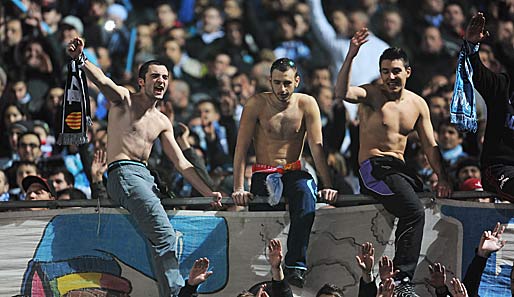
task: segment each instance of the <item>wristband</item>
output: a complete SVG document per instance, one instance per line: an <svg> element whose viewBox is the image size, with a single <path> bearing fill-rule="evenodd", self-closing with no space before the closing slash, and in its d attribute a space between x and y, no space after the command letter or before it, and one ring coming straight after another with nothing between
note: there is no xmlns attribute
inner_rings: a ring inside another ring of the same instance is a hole
<svg viewBox="0 0 514 297"><path fill-rule="evenodd" d="M81 52L81 53L75 60L77 67L81 68L86 64L84 63L88 60L84 53L85 52Z"/></svg>

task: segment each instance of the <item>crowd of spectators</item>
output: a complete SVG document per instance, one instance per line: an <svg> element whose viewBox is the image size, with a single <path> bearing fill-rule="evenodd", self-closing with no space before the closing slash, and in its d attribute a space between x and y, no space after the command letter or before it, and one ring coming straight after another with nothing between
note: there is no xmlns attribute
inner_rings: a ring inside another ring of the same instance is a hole
<svg viewBox="0 0 514 297"><path fill-rule="evenodd" d="M170 70L170 82L166 98L158 107L174 122L176 138L189 159L202 168L211 185L228 197L232 190L232 163L241 110L247 99L257 92L269 90L269 66L276 58L287 57L296 60L302 81L298 91L313 95L320 106L326 151L334 186L341 194L359 193L356 176L359 120L355 106L333 100L334 79L348 49L351 36L360 28L368 27L372 33L368 44L355 62L351 84L379 83L378 57L386 47L399 46L409 52L413 73L406 87L425 97L429 106L435 135L454 182L454 190L481 190L479 159L486 119L485 104L478 93L479 130L476 134L459 132L449 120L449 103L452 95L457 57L466 23L473 12L482 11L487 16L490 36L480 47L480 56L484 64L494 72L514 72L514 6L511 1L495 0L486 1L422 0L421 4L399 0L342 1L296 0L279 1L265 0L160 1L150 5L143 1L90 0L71 4L66 1L50 0L7 1L0 8L0 138L0 200L8 201L29 199L22 184L23 178L34 174L50 180L56 191L54 199L105 198L105 149L108 138L106 126L109 103L93 84L89 84L93 124L88 131L89 143L78 146L58 146L55 141L61 130L60 119L68 59L64 49L72 37L81 36L86 40L86 55L117 83L135 91L138 66L151 58L162 60ZM156 142L149 163L162 186L163 193L177 197L199 196L194 188L179 175ZM429 191L437 182L414 133L409 139L406 162L418 172ZM250 154L247 161L248 187L254 157ZM307 150L303 159L307 165L313 164ZM493 198L484 201L498 201Z"/></svg>

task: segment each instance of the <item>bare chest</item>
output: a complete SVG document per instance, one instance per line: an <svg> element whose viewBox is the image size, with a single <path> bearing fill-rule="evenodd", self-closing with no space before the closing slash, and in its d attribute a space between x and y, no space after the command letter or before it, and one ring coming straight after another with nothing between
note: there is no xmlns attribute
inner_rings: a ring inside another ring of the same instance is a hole
<svg viewBox="0 0 514 297"><path fill-rule="evenodd" d="M415 105L409 102L387 102L382 105L373 107L367 106L362 106L360 114L361 114L361 125L367 126L371 129L377 129L394 132L406 135L414 129L416 124L417 119L419 116L419 112Z"/></svg>
<svg viewBox="0 0 514 297"><path fill-rule="evenodd" d="M259 118L259 124L261 132L265 134L265 136L275 139L289 139L301 137L305 134L305 127L303 119L303 112L297 108L293 108L274 114L268 111L263 111Z"/></svg>
<svg viewBox="0 0 514 297"><path fill-rule="evenodd" d="M159 135L162 131L162 123L156 111L150 110L145 111L122 109L116 111L115 121L112 121L110 117L109 122L113 127L109 134L113 133L122 137L129 138L136 141L153 142ZM114 122L114 126L110 123Z"/></svg>

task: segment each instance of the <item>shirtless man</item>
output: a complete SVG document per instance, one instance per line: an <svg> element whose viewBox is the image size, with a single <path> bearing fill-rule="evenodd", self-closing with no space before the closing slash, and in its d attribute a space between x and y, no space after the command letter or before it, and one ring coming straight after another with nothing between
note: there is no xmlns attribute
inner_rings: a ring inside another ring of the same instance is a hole
<svg viewBox="0 0 514 297"><path fill-rule="evenodd" d="M270 80L272 91L255 95L248 100L243 110L238 135L234 159L234 189L232 197L236 205L247 205L254 195L270 197L269 202L273 207L284 196L289 205L290 225L285 262L285 274L289 283L302 288L305 281L304 276L306 269L306 254L311 230L315 214L316 194L329 203L336 201L337 191L333 190L323 149L320 113L316 100L310 96L294 92L300 81L294 61L286 58L281 58L272 63ZM324 188L317 193L317 187L310 174L302 170L300 160L306 136ZM246 156L252 137L256 154L256 163L252 169L251 192L244 191L243 185Z"/></svg>
<svg viewBox="0 0 514 297"><path fill-rule="evenodd" d="M424 220L424 209L415 192L422 190L422 182L405 167L404 154L408 134L413 131L417 131L424 151L439 180L436 191L438 197L450 196L450 186L446 172L442 165L442 158L434 137L427 104L424 99L404 87L411 72L407 56L402 49L392 48L385 50L381 56L379 64L382 84L378 86L370 84L349 87L349 81L352 62L359 50L360 46L366 42L369 34L365 27L353 35L349 50L338 75L334 96L352 103L361 103L359 108L360 126L360 142L359 155L361 192L371 195L379 200L387 211L399 218L396 233L396 251L393 266L400 271L395 277L397 284L396 291L407 291L414 294L411 282L418 262L423 234Z"/></svg>
<svg viewBox="0 0 514 297"><path fill-rule="evenodd" d="M176 234L160 201L157 187L152 176L146 166L154 140L159 137L164 151L180 172L200 192L205 196L214 197L214 204L221 207L221 194L211 190L197 174L189 161L185 158L174 137L172 124L169 119L156 108L157 101L162 100L168 84L169 72L165 65L155 60L149 61L141 66L138 77L139 93L130 93L128 89L117 85L92 63L86 60L83 53L84 43L81 38L74 38L69 44L67 50L71 58L77 60L89 79L94 83L111 103L108 121L108 130L109 140L107 144L108 179L107 188L109 196L129 211L140 229L148 240L152 247L154 266L160 296L176 296L184 283L180 273L175 248Z"/></svg>

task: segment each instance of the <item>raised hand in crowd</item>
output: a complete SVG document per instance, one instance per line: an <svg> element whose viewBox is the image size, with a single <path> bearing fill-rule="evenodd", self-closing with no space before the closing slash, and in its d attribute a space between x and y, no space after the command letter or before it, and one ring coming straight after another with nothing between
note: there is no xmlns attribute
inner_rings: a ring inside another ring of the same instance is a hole
<svg viewBox="0 0 514 297"><path fill-rule="evenodd" d="M498 222L495 227L493 231L484 231L482 234L479 245L477 251L477 255L486 258L493 252L495 252L503 248L506 243L506 240L502 240L502 235L505 229L505 226L501 226L499 222Z"/></svg>
<svg viewBox="0 0 514 297"><path fill-rule="evenodd" d="M381 282L385 282L387 279L392 278L399 272L399 270L395 270L393 265L393 261L387 256L384 256L380 259L379 264L379 276L381 280Z"/></svg>
<svg viewBox="0 0 514 297"><path fill-rule="evenodd" d="M102 177L105 172L107 169L107 153L103 150L96 150L94 154L93 159L91 166L91 173L92 181L93 183L102 181Z"/></svg>
<svg viewBox="0 0 514 297"><path fill-rule="evenodd" d="M258 297L270 297L268 293L266 291L267 284L262 284L257 293L255 296Z"/></svg>
<svg viewBox="0 0 514 297"><path fill-rule="evenodd" d="M180 129L179 136L175 138L177 142L182 151L183 151L191 147L188 138L189 140L190 131L187 125L186 125L183 123L179 122L177 123Z"/></svg>
<svg viewBox="0 0 514 297"><path fill-rule="evenodd" d="M446 270L445 266L440 263L435 263L432 265L428 266L430 274L430 279L426 279L429 285L430 285L435 288L437 297L438 296L447 296L448 291L448 287L446 285Z"/></svg>
<svg viewBox="0 0 514 297"><path fill-rule="evenodd" d="M360 253L356 257L357 262L362 271L362 277L365 282L368 283L372 282L373 280L372 270L374 265L374 248L371 242L366 242L361 245Z"/></svg>
<svg viewBox="0 0 514 297"><path fill-rule="evenodd" d="M479 12L475 15L474 15L469 23L465 32L464 39L473 43L477 43L489 36L489 32L485 30L485 18L482 12Z"/></svg>
<svg viewBox="0 0 514 297"><path fill-rule="evenodd" d="M188 284L192 286L196 286L206 281L213 273L212 271L208 271L209 265L209 259L207 258L201 258L196 260L190 271L189 275Z"/></svg>
<svg viewBox="0 0 514 297"><path fill-rule="evenodd" d="M394 279L392 278L388 278L380 284L378 291L377 297L393 297L394 295L394 290L395 286Z"/></svg>
<svg viewBox="0 0 514 297"><path fill-rule="evenodd" d="M450 289L453 297L468 297L468 294L465 285L457 278L453 278L450 282Z"/></svg>
<svg viewBox="0 0 514 297"><path fill-rule="evenodd" d="M268 248L269 251L268 256L268 260L271 266L273 280L275 280L279 281L284 279L284 276L283 271L281 267L281 263L283 259L282 248L281 241L279 240L273 239L269 241Z"/></svg>

